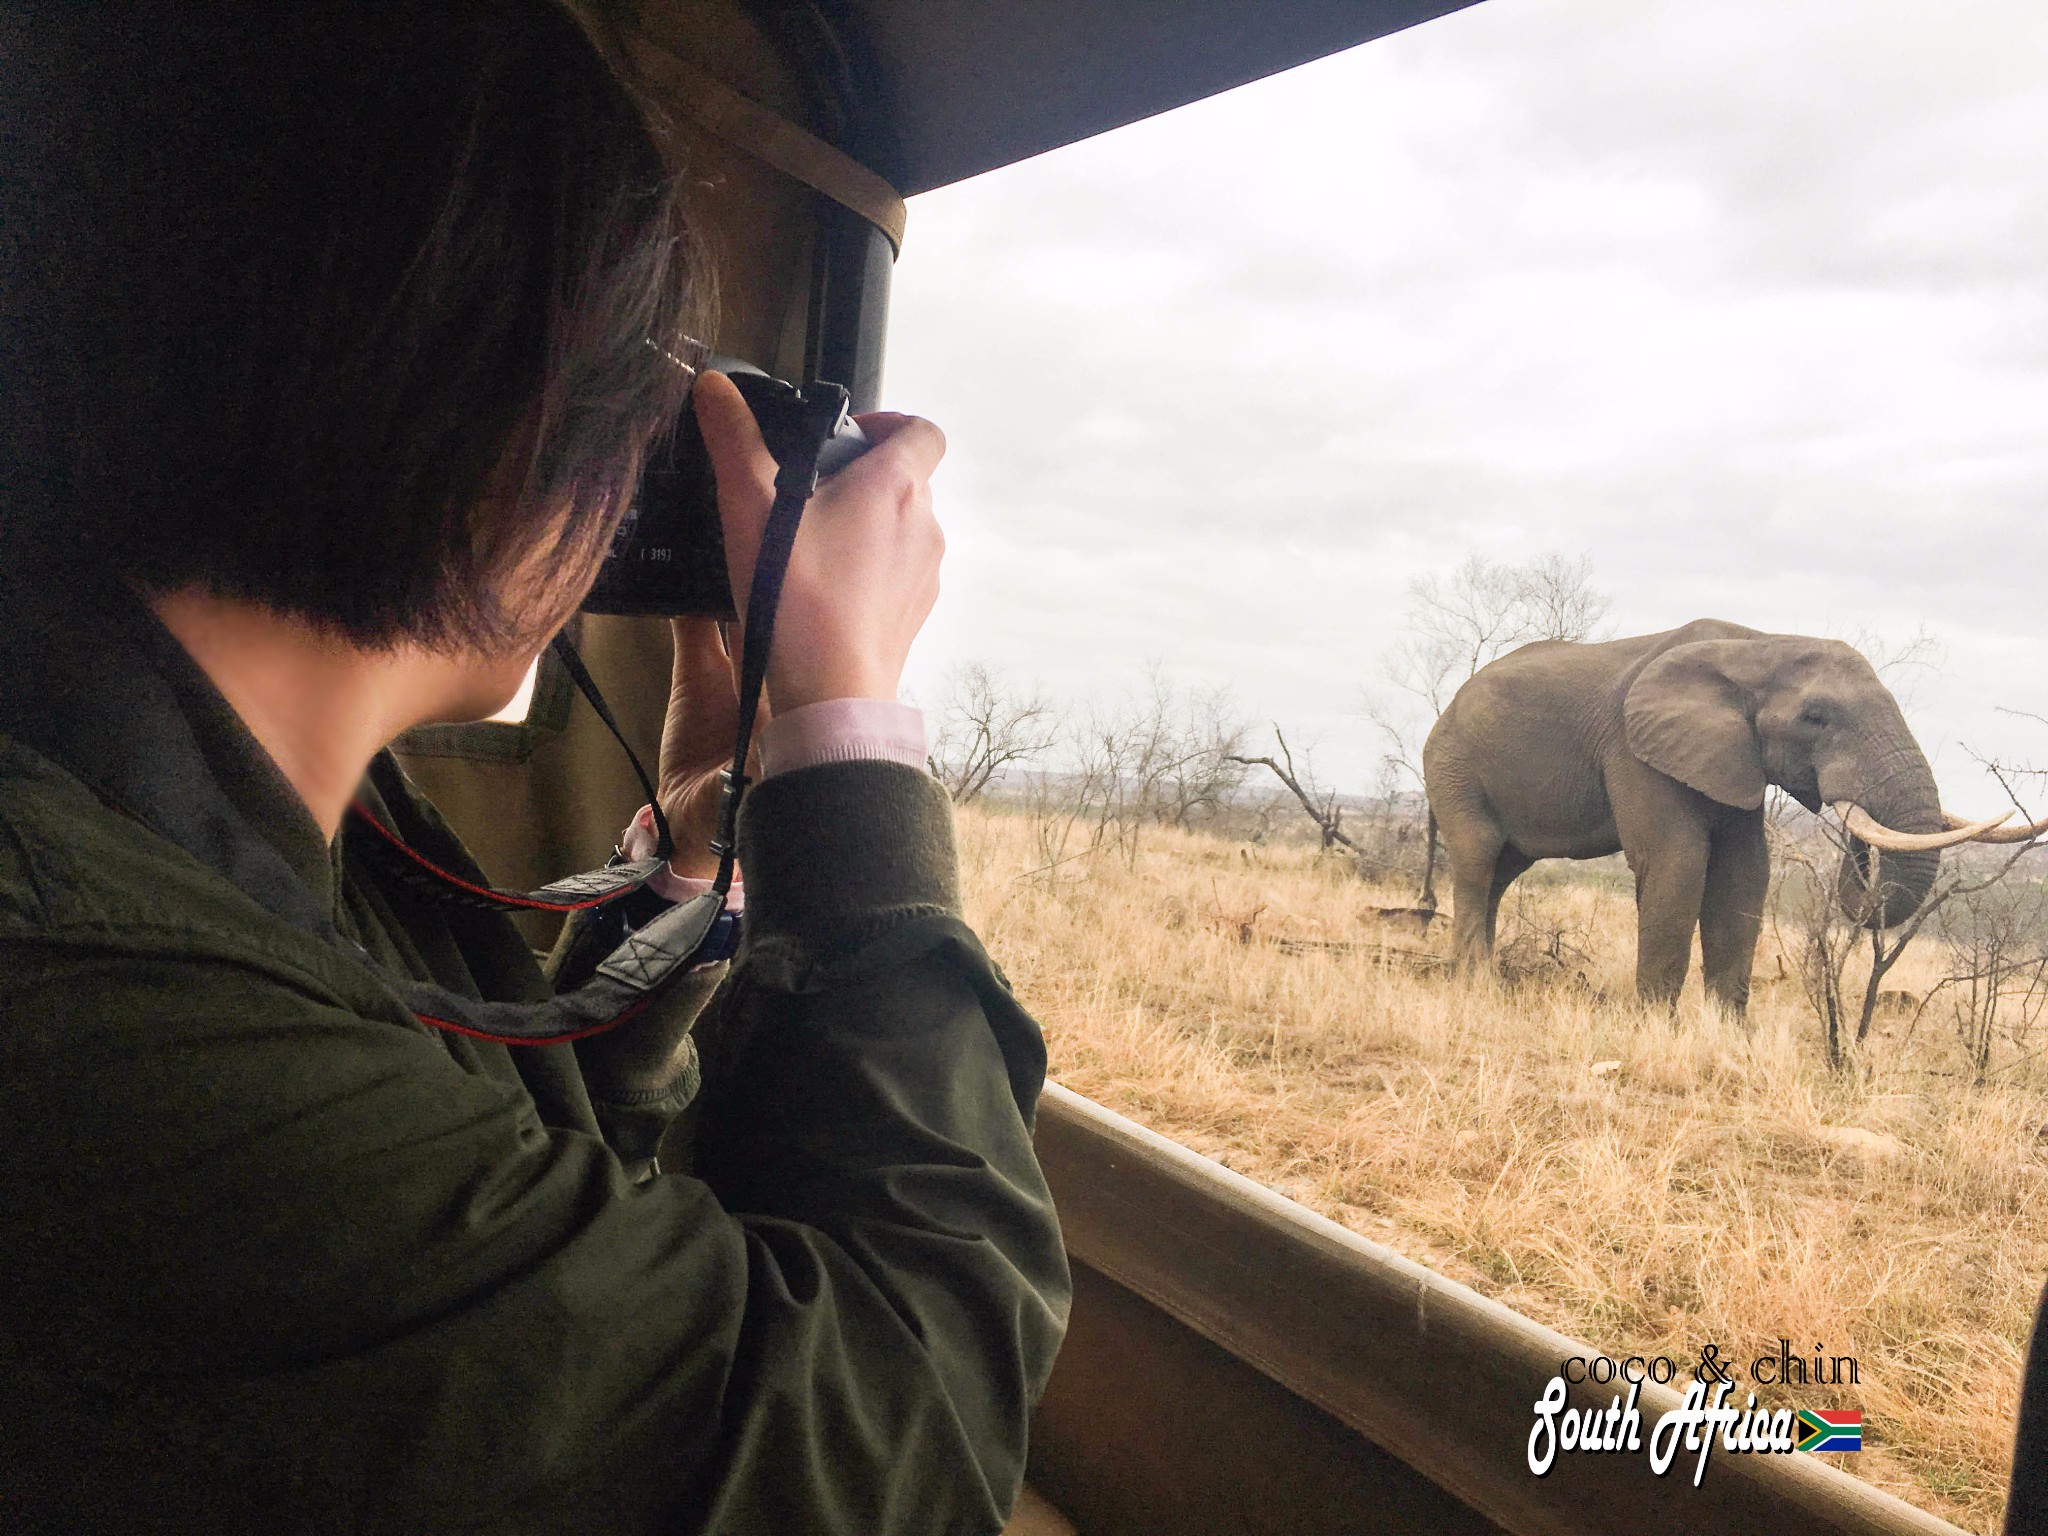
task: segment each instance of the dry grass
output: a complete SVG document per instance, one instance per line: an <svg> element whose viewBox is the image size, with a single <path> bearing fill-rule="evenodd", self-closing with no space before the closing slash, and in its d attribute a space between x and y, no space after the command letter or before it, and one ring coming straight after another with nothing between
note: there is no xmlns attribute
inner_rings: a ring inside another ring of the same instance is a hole
<svg viewBox="0 0 2048 1536"><path fill-rule="evenodd" d="M1523 899L1545 922L1577 928L1587 959L1513 988L1467 983L1380 955L1374 907L1404 902L1306 848L1249 845L1149 828L1134 867L1107 856L1044 870L1023 815L968 810L961 826L971 917L1047 1030L1055 1078L1398 1250L1610 1354L1662 1352L1688 1364L1707 1341L1743 1363L1789 1339L1794 1353L1854 1356L1861 1385L1780 1395L1776 1405L1861 1407L1868 1449L1836 1464L1973 1531L1998 1527L2022 1355L2048 1253L2048 1091L2038 1079L1971 1088L1940 1025L1886 1025L1856 1074L1830 1074L1797 982L1780 980L1768 933L1747 1026L1701 1006L1696 978L1675 1022L1633 1004L1633 908L1626 894L1578 885L1535 885ZM1909 955L1886 985L1923 990L1930 957ZM1401 949L1443 950L1442 932L1391 939Z"/></svg>

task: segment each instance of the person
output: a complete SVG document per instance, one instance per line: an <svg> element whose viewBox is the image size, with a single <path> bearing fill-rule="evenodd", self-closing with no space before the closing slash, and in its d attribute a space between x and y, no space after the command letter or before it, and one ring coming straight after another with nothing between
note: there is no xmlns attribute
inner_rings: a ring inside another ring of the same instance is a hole
<svg viewBox="0 0 2048 1536"><path fill-rule="evenodd" d="M1063 1331L1069 1284L1056 1220L1029 1138L1045 1057L1039 1032L962 919L947 797L919 765L916 717L894 701L907 649L935 599L941 545L928 488L944 442L930 423L885 413L862 418L877 446L818 492L791 557L767 672L762 764L739 823L745 938L732 966L693 969L618 1028L567 1044L509 1045L440 1027L406 1002L408 983L498 1003L541 1002L553 984L504 915L450 904L402 875L375 827L468 882L486 881L385 748L405 728L496 711L590 586L653 434L695 409L716 469L734 591L745 593L775 469L736 390L707 375L687 407L668 353L705 322L706 275L652 121L578 21L550 0L293 0L251 15L224 0L22 3L0 18L0 442L0 1124L6 1306L0 1330L0 1526L71 1531L996 1532L1020 1488L1028 1416ZM659 795L677 836L667 895L701 889L737 695L717 627L681 620ZM689 1172L663 1170L651 1152L686 1105L697 1116Z"/></svg>

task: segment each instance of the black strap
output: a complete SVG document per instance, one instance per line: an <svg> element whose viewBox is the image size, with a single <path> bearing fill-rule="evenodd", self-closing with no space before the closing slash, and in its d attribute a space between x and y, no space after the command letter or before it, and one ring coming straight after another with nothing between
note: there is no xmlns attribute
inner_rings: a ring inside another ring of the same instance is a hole
<svg viewBox="0 0 2048 1536"><path fill-rule="evenodd" d="M729 890L736 873L737 823L740 804L749 781L746 770L771 648L780 592L801 517L816 478L816 450L802 463L793 461L777 474L775 498L765 523L753 575L743 631L736 737L731 763L722 775L724 786L717 832L709 848L720 859L712 890L722 893Z"/></svg>
<svg viewBox="0 0 2048 1536"><path fill-rule="evenodd" d="M802 514L817 485L820 453L847 417L847 391L835 384L814 381L798 395L804 414L803 430L792 437L792 451L778 466L774 499L766 520L752 575L743 631L738 716L733 760L723 774L724 786L717 833L709 849L720 859L712 890L721 894L728 891L736 873L737 827L740 804L749 780L745 772L770 655L780 595Z"/></svg>
<svg viewBox="0 0 2048 1536"><path fill-rule="evenodd" d="M555 636L551 647L574 683L626 754L650 807L656 836L655 856L665 864L673 855L674 846L669 825L660 805L655 783L636 754L565 630Z"/></svg>

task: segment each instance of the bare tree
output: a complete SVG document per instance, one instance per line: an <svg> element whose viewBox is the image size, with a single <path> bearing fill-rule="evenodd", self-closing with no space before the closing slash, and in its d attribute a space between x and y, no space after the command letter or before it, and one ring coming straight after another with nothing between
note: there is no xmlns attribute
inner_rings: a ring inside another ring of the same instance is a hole
<svg viewBox="0 0 2048 1536"><path fill-rule="evenodd" d="M1974 1084L1984 1084L1993 1068L1994 1051L2001 1040L2023 1052L2048 1006L2048 889L2038 877L2025 880L1980 880L1959 891L1941 916L1941 935L1948 948L1949 962L1916 1011L1915 1020L1936 1005L1944 1005Z"/></svg>
<svg viewBox="0 0 2048 1536"><path fill-rule="evenodd" d="M1840 830L1816 818L1796 818L1781 796L1767 825L1775 892L1770 907L1772 924L1782 948L1794 957L1802 989L1820 1024L1825 1055L1831 1069L1846 1070L1853 1049L1867 1038L1886 976L1928 920L1950 896L1952 887L1939 885L1911 920L1891 933L1852 922L1836 899L1836 868L1850 853ZM1880 870L1870 869L1872 904L1880 909L1885 897ZM1859 990L1855 976L1857 956L1868 953ZM1785 925L1793 931L1787 943Z"/></svg>
<svg viewBox="0 0 2048 1536"><path fill-rule="evenodd" d="M1348 834L1357 845L1356 868L1361 878L1375 882L1394 882L1404 877L1413 863L1415 852L1427 830L1427 820L1418 824L1403 794L1400 770L1384 757L1379 764L1373 792L1362 816L1350 821ZM1435 898L1426 874L1424 891L1417 905L1434 911Z"/></svg>
<svg viewBox="0 0 2048 1536"><path fill-rule="evenodd" d="M1279 760L1269 757L1236 756L1233 761L1250 766L1267 767L1298 801L1319 830L1322 848L1327 849L1339 844L1357 853L1360 847L1342 828L1344 813L1336 792L1318 786L1306 764L1297 772L1294 756L1276 722L1274 732L1281 756Z"/></svg>
<svg viewBox="0 0 2048 1536"><path fill-rule="evenodd" d="M1182 826L1226 807L1246 774L1234 757L1247 732L1227 688L1181 687L1156 663L1148 667L1143 692L1120 705L1089 711L1091 751L1103 770L1099 778L1105 814L1096 822L1103 836L1114 842L1130 863L1135 861L1140 827L1148 822Z"/></svg>
<svg viewBox="0 0 2048 1536"><path fill-rule="evenodd" d="M1460 686L1481 668L1513 648L1537 640L1585 640L1595 635L1611 607L1611 600L1593 586L1590 555L1571 560L1553 552L1519 567L1473 554L1446 576L1426 575L1410 583L1406 633L1389 651L1381 668L1386 681L1424 705L1433 723Z"/></svg>
<svg viewBox="0 0 2048 1536"><path fill-rule="evenodd" d="M1599 635L1613 604L1610 597L1594 586L1591 554L1581 554L1575 561L1553 551L1519 568L1520 612L1526 640L1587 641Z"/></svg>
<svg viewBox="0 0 2048 1536"><path fill-rule="evenodd" d="M1012 767L1039 757L1055 744L1058 734L1057 714L1038 692L1016 692L1006 680L976 661L957 674L938 713L938 724L928 764L956 804L970 803L996 783Z"/></svg>
<svg viewBox="0 0 2048 1536"><path fill-rule="evenodd" d="M1153 799L1154 817L1182 828L1225 813L1234 802L1248 772L1238 757L1249 730L1228 687L1167 689L1162 697L1171 726L1164 734L1166 747ZM1155 673L1152 686L1155 700L1161 699L1163 678Z"/></svg>
<svg viewBox="0 0 2048 1536"><path fill-rule="evenodd" d="M1862 654L1904 708L1913 704L1920 687L1939 676L1945 660L1945 650L1939 638L1923 624L1907 634L1886 633L1865 627L1854 628L1840 638Z"/></svg>
<svg viewBox="0 0 2048 1536"><path fill-rule="evenodd" d="M1159 823L1184 827L1227 810L1246 775L1235 756L1247 731L1227 688L1180 687L1161 666L1149 667L1142 691L1085 705L1065 734L1065 749L1032 790L1032 809L1045 871L1110 849L1134 866L1144 826ZM1076 832L1085 832L1085 844L1073 847Z"/></svg>
<svg viewBox="0 0 2048 1536"><path fill-rule="evenodd" d="M1530 637L1518 570L1474 554L1443 578L1431 573L1410 582L1405 634L1389 651L1381 667L1388 682L1421 702L1432 720L1442 712L1459 686L1482 666Z"/></svg>
<svg viewBox="0 0 2048 1536"><path fill-rule="evenodd" d="M1993 1052L2001 1037L2022 1054L2048 1003L2048 887L2038 869L2025 877L2016 867L2023 856L2045 845L2039 839L2019 845L2000 861L1985 865L1976 879L1963 885L1940 916L1939 932L1949 952L1949 963L1915 1013L1916 1020L1938 1001L1945 1002L1974 1083L1982 1084L1992 1071ZM2027 764L2011 764L1974 753L1970 754L1996 779L2022 817L2030 817L2019 786L2031 785L2027 799L2038 799L2048 772ZM2039 716L2006 709L2006 713L2047 723Z"/></svg>
<svg viewBox="0 0 2048 1536"><path fill-rule="evenodd" d="M1427 735L1460 687L1478 670L1515 647L1537 640L1585 641L1599 636L1612 600L1594 585L1591 555L1572 558L1553 552L1521 565L1493 561L1474 553L1445 576L1425 575L1410 583L1405 635L1383 655L1379 674L1386 689L1366 699L1366 713L1385 740L1384 763L1422 787L1421 751ZM1424 839L1423 904L1433 907L1437 838L1432 816Z"/></svg>

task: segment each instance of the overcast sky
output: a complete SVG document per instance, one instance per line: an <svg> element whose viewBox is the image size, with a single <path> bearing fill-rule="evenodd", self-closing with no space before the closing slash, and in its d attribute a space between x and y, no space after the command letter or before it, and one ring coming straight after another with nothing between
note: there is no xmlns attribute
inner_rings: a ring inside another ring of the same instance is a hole
<svg viewBox="0 0 2048 1536"><path fill-rule="evenodd" d="M2048 714L2048 152L2048 8L2033 0L1717 0L1492 0L1420 28L914 201L894 296L887 402L937 419L953 445L937 487L949 541L945 595L912 663L911 689L929 705L958 664L977 659L1066 697L1114 691L1155 659L1189 682L1230 684L1247 713L1314 742L1324 778L1368 791L1380 750L1360 704L1401 624L1410 581L1464 559L1589 553L1622 635L1714 616L1776 631L1902 639L1924 625L1941 644L1941 670L1909 680L1908 713L1956 811L2004 803L1964 749L2048 762L2048 727L1997 714L1998 703Z"/></svg>

